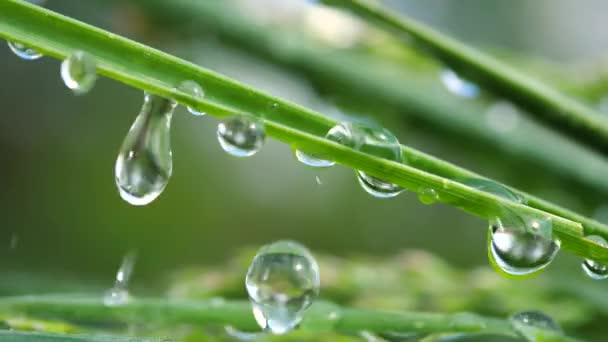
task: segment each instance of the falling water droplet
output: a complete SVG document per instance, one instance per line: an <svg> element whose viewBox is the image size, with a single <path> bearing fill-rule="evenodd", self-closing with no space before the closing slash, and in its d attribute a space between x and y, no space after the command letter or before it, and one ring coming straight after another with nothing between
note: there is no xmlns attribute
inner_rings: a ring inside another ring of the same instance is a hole
<svg viewBox="0 0 608 342"><path fill-rule="evenodd" d="M265 134L263 122L253 117L243 116L234 116L222 122L218 125L217 132L218 141L223 149L230 154L239 157L245 157L254 155L262 148L265 141Z"/></svg>
<svg viewBox="0 0 608 342"><path fill-rule="evenodd" d="M123 199L133 205L147 205L160 195L166 186L172 173L172 154L170 146L170 129L172 115L176 105L174 101L150 94L145 94L144 104L138 116L129 131L121 147L115 166L115 179L120 194Z"/></svg>
<svg viewBox="0 0 608 342"><path fill-rule="evenodd" d="M201 86L197 83L191 80L183 81L178 87L178 91L179 90L193 97L198 99L202 99L205 95L204 91ZM187 107L188 111L192 114L198 116L206 115L206 114L191 107Z"/></svg>
<svg viewBox="0 0 608 342"><path fill-rule="evenodd" d="M442 82L447 89L452 93L459 96L466 98L474 98L479 95L480 91L478 86L462 78L458 75L451 69L446 69L441 72L440 78Z"/></svg>
<svg viewBox="0 0 608 342"><path fill-rule="evenodd" d="M608 278L608 266L590 259L585 259L582 263L582 267L585 273L591 278L597 280L602 280ZM591 235L586 237L586 239L592 241L597 244L603 247L608 248L608 243L603 237L595 235Z"/></svg>
<svg viewBox="0 0 608 342"><path fill-rule="evenodd" d="M28 47L22 44L17 42L13 42L9 41L8 44L9 47L13 53L22 59L27 60L36 60L44 56L43 55L43 54L34 49Z"/></svg>
<svg viewBox="0 0 608 342"><path fill-rule="evenodd" d="M553 320L552 318L541 312L537 311L527 311L513 314L509 319L513 327L522 337L531 342L539 341L539 334L543 335L547 333L551 334L560 335L562 334L562 330L558 323Z"/></svg>
<svg viewBox="0 0 608 342"><path fill-rule="evenodd" d="M263 330L276 334L283 334L293 329L302 319L304 314L318 294L320 285L320 277L318 264L307 248L298 243L290 241L280 241L263 247L258 252L249 268L246 278L246 286L252 306L255 319Z"/></svg>
<svg viewBox="0 0 608 342"><path fill-rule="evenodd" d="M315 178L315 180L318 185L322 185L322 181L320 177L320 176L317 175Z"/></svg>
<svg viewBox="0 0 608 342"><path fill-rule="evenodd" d="M70 57L63 61L61 65L61 76L66 86L76 94L82 94L86 93L92 89L97 79L96 68L96 63L93 57L87 53L82 51L76 51L70 55Z"/></svg>
<svg viewBox="0 0 608 342"><path fill-rule="evenodd" d="M136 259L136 252L131 252L124 256L121 264L117 272L114 286L105 293L104 298L104 304L108 306L118 306L126 304L130 301L131 297L128 290L129 282L132 274Z"/></svg>
<svg viewBox="0 0 608 342"><path fill-rule="evenodd" d="M438 195L437 191L431 188L424 188L426 189L422 189L418 194L418 197L421 203L428 205L435 203L438 199Z"/></svg>

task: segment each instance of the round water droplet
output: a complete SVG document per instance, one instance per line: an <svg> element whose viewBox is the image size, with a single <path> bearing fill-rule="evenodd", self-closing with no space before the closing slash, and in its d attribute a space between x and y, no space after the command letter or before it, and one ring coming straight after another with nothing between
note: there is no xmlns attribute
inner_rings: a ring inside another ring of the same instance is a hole
<svg viewBox="0 0 608 342"><path fill-rule="evenodd" d="M497 101L488 108L485 114L485 121L487 126L498 133L502 133L503 134L508 133L516 129L520 120L520 111L515 105L507 101Z"/></svg>
<svg viewBox="0 0 608 342"><path fill-rule="evenodd" d="M115 166L115 179L120 194L123 199L133 205L147 205L159 196L166 186L172 173L172 154L170 144L170 131L172 114L176 106L175 102L155 95L145 94L145 99L142 109L129 131L121 147Z"/></svg>
<svg viewBox="0 0 608 342"><path fill-rule="evenodd" d="M8 45L12 52L19 57L25 60L36 60L44 56L43 55L43 54L34 49L28 47L20 43L8 41Z"/></svg>
<svg viewBox="0 0 608 342"><path fill-rule="evenodd" d="M493 263L506 273L512 275L527 275L539 271L549 265L554 259L560 248L559 241L551 238L551 233L550 220L542 223L534 222L528 227L523 224L518 226L510 225L503 225L499 220L490 223L488 245L489 243L489 255Z"/></svg>
<svg viewBox="0 0 608 342"><path fill-rule="evenodd" d="M61 63L61 76L65 84L69 89L73 90L75 94L84 94L92 89L97 79L96 68L96 64L94 58L90 55L82 51L76 51L68 58Z"/></svg>
<svg viewBox="0 0 608 342"><path fill-rule="evenodd" d="M234 116L222 122L218 125L217 132L218 141L223 149L230 154L239 157L245 157L254 155L262 148L265 141L265 134L263 122L252 117L242 116Z"/></svg>
<svg viewBox="0 0 608 342"><path fill-rule="evenodd" d="M455 72L450 69L446 69L441 72L440 78L442 82L447 89L452 93L459 96L467 98L473 98L478 96L480 92L479 87L473 83L466 80L457 75Z"/></svg>
<svg viewBox="0 0 608 342"><path fill-rule="evenodd" d="M526 311L512 315L509 320L514 329L524 338L529 341L538 341L538 336L539 332L558 334L562 335L562 330L558 323L554 321L550 316L538 311Z"/></svg>
<svg viewBox="0 0 608 342"><path fill-rule="evenodd" d="M103 301L106 306L119 306L123 305L128 304L131 298L129 293L127 289L120 287L113 287L105 293L104 298L103 296Z"/></svg>
<svg viewBox="0 0 608 342"><path fill-rule="evenodd" d="M182 82L177 89L195 98L200 99L204 98L204 91L201 86L197 83L189 80ZM192 114L198 116L206 115L206 114L191 107L187 107L188 111Z"/></svg>
<svg viewBox="0 0 608 342"><path fill-rule="evenodd" d="M296 150L295 153L297 160L309 166L314 167L330 167L336 164L335 163L334 161L321 159L309 154L303 152L299 150Z"/></svg>
<svg viewBox="0 0 608 342"><path fill-rule="evenodd" d="M302 319L304 314L318 295L320 284L320 277L318 264L312 255L304 246L292 241L280 241L261 248L258 252L249 268L246 278L246 286L252 306L255 319L263 330L276 334L283 334L293 329Z"/></svg>
<svg viewBox="0 0 608 342"><path fill-rule="evenodd" d="M428 205L435 203L438 199L438 195L437 191L431 188L424 188L426 189L422 189L418 194L418 197L421 203Z"/></svg>
<svg viewBox="0 0 608 342"><path fill-rule="evenodd" d="M591 278L597 280L602 280L608 278L608 266L595 261L591 259L585 259L582 263L582 267L585 273ZM603 247L608 248L608 243L603 237L595 235L591 235L586 237L587 240L590 240Z"/></svg>

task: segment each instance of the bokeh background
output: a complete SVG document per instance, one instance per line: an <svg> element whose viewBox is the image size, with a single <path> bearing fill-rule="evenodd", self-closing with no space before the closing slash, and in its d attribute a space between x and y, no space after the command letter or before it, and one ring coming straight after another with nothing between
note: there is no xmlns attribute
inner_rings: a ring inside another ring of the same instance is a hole
<svg viewBox="0 0 608 342"><path fill-rule="evenodd" d="M455 266L467 269L487 264L486 222L442 204L424 206L411 191L391 200L374 199L359 187L352 170L339 166L322 171L299 164L290 147L269 139L260 154L241 160L221 151L214 134L218 121L212 117L194 117L180 106L173 119L172 136L174 172L166 191L147 207L134 207L121 200L114 183L113 169L119 146L142 104L142 92L103 77L89 94L75 97L61 82L58 61L47 57L35 62L20 60L6 48L0 50L0 147L1 157L0 180L0 266L5 272L63 275L83 281L106 281L110 285L122 256L131 249L139 251L134 283L141 287L154 287L159 278L185 266L217 264L245 246L256 246L283 238L296 239L314 250L345 257L366 255L387 256L404 249L422 249L439 256ZM99 1L49 0L46 7L170 52L278 96L331 115L374 122L392 130L402 142L590 216L605 216L605 188L590 186L565 173L468 138L467 132L458 133L412 116L408 112L361 104L365 100L345 98L348 89L337 90L309 77L308 72L288 67L206 23L210 18L174 17L140 1ZM606 2L599 0L569 1L397 0L384 1L385 5L416 18L470 44L508 57L515 63L523 61L528 69L579 81L577 70L600 70L608 50L608 32L605 28ZM294 0L214 0L207 3L238 8L234 21L252 23L265 31L291 30L339 51L357 48L370 32L363 24L326 13L316 13ZM573 281L587 282L574 257L562 253L548 271L570 273ZM452 95L440 83L437 66L425 68L426 86L438 100ZM528 146L568 160L572 155L561 154L558 145ZM598 156L592 170L608 168L605 160ZM476 108L483 107L495 99L487 95L479 102ZM417 72L420 65L403 63L403 68ZM599 107L596 94L586 101ZM383 55L368 47L369 55ZM522 115L517 122L527 122Z"/></svg>

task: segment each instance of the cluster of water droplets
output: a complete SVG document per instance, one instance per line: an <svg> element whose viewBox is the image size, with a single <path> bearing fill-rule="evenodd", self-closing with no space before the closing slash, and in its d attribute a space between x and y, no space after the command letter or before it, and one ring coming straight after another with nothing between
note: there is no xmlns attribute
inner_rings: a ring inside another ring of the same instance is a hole
<svg viewBox="0 0 608 342"><path fill-rule="evenodd" d="M299 243L291 241L279 241L262 247L253 259L246 276L246 287L252 307L254 316L257 322L263 330L275 334L283 334L291 330L299 324L303 318L306 311L318 295L320 286L320 276L319 267L315 259L309 251Z"/></svg>
<svg viewBox="0 0 608 342"><path fill-rule="evenodd" d="M131 252L125 255L117 272L116 275L114 286L105 293L103 300L105 305L110 306L118 306L126 304L130 301L131 297L128 288L135 264L136 260L136 252Z"/></svg>

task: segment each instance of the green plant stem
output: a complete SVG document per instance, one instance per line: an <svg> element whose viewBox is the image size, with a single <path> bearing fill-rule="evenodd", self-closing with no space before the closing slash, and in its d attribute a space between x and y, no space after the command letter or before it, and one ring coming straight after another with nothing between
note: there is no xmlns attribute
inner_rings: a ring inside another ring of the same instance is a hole
<svg viewBox="0 0 608 342"><path fill-rule="evenodd" d="M5 331L0 330L0 341L15 342L158 342L158 339L153 339L128 337L110 336L88 335L56 334L36 332L14 331L13 330Z"/></svg>
<svg viewBox="0 0 608 342"><path fill-rule="evenodd" d="M563 133L575 140L606 155L608 151L608 122L602 119L595 111L524 74L492 57L448 37L408 17L400 17L364 0L322 0L325 4L345 9L367 21L394 33L400 38L411 39L460 74L499 94L508 98L525 109L538 120Z"/></svg>
<svg viewBox="0 0 608 342"><path fill-rule="evenodd" d="M581 256L608 263L608 249L584 239L584 233L588 231L608 237L608 227L527 195L529 206L515 203L502 198L467 186L446 177L472 174L462 169L403 145L402 150L409 165L401 164L356 151L323 138L328 129L338 122L320 114L260 92L178 58L78 21L19 0L0 1L0 36L33 47L47 55L63 59L77 50L83 50L95 57L99 73L127 84L159 95L174 99L180 103L218 117L222 117L244 113L263 117L267 134L296 148L313 153L321 157L334 160L338 163L397 184L414 191L430 188L435 189L441 201L483 218L490 219L503 215L505 209L532 219L552 218L554 234L561 240L563 249ZM209 91L204 99L198 99L174 89L184 80L195 80ZM541 206L553 212L546 212L531 206Z"/></svg>
<svg viewBox="0 0 608 342"><path fill-rule="evenodd" d="M260 329L254 320L249 302L245 301L227 301L219 299L203 301L199 300L135 299L124 305L112 307L104 306L102 298L85 296L26 296L22 297L11 297L0 299L0 311L37 317L89 322L142 323L209 325L232 326L241 330L256 331ZM517 336L508 320L484 317L470 313L444 314L412 312L394 312L375 310L348 308L342 308L335 305L321 303L317 309L314 305L308 310L302 323L302 328L315 331L332 331L355 334L364 331L377 333L388 332L441 333L455 332L493 334L511 336ZM568 338L560 336L560 341L568 341Z"/></svg>

